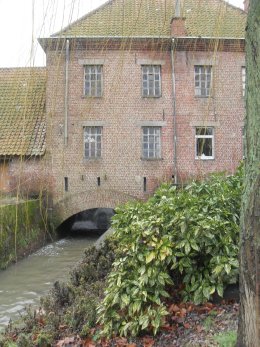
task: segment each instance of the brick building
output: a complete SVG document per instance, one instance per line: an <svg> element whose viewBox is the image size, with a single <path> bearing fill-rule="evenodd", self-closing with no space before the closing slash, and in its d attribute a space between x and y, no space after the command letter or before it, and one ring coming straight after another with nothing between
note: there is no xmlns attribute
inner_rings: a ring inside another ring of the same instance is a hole
<svg viewBox="0 0 260 347"><path fill-rule="evenodd" d="M183 1L165 0L111 0L51 37L38 39L47 55L47 81L46 104L47 123L46 162L54 180L54 202L84 193L84 202L101 192L107 192L112 201L115 196L142 198L153 192L160 182L166 180L180 183L192 177L201 177L211 172L220 171L233 172L242 158L243 148L244 91L245 83L244 33L246 18L245 12L220 0L187 0ZM125 200L119 197L118 201Z"/></svg>

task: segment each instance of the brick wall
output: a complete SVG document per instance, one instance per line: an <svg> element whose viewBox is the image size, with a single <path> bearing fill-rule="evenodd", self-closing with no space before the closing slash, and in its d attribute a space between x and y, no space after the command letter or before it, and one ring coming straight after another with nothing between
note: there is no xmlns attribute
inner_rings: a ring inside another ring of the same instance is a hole
<svg viewBox="0 0 260 347"><path fill-rule="evenodd" d="M172 70L169 49L151 50L132 49L110 50L103 46L99 49L80 49L70 51L68 95L68 145L64 146L64 126L65 58L64 53L48 50L47 55L48 82L47 87L47 146L46 159L49 171L53 174L55 202L75 193L96 190L98 176L101 182L100 189L121 192L139 198L144 198L151 193L161 181L171 180L173 173L173 136ZM230 52L210 53L206 52L177 52L175 56L176 86L177 156L178 176L181 181L193 176L201 176L214 171L233 171L242 157L242 125L244 114L244 102L242 94L241 68L244 64L244 53ZM83 96L84 61L90 59L103 59L104 91L102 98L88 98ZM143 98L141 91L141 64L145 61L160 61L162 65L162 98ZM141 159L142 153L142 124L152 121L162 124L162 159L149 161ZM195 126L206 121L215 128L215 159L206 161L195 160ZM102 158L94 160L84 160L83 141L83 125L98 122L103 125L102 144ZM194 65L206 65L212 65L214 73L214 91L211 98L199 98L194 96ZM64 177L68 177L69 191L64 192ZM147 177L147 193L143 191L143 177Z"/></svg>
<svg viewBox="0 0 260 347"><path fill-rule="evenodd" d="M245 113L245 109L242 85L242 67L245 65L244 54L237 52L220 52L215 54L206 52L178 52L176 58L176 72L177 124L177 136L178 140L177 149L178 174L181 182L191 176L197 177L201 177L211 172L222 171L233 172L242 158L243 154L243 143L242 139L243 131L243 121ZM202 125L214 126L214 137L215 151L213 160L195 160L195 128ZM213 88L209 98L196 97L194 90L194 65L211 65L213 72L212 80Z"/></svg>

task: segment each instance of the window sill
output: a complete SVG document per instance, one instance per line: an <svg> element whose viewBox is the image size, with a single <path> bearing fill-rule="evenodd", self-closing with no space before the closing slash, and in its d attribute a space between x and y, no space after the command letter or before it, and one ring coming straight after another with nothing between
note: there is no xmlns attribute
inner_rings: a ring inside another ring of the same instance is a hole
<svg viewBox="0 0 260 347"><path fill-rule="evenodd" d="M212 94L211 96L205 96L195 95L195 97L194 95L195 99L206 99L213 98Z"/></svg>
<svg viewBox="0 0 260 347"><path fill-rule="evenodd" d="M212 160L211 161L216 159L213 157L202 157L204 158L199 157L195 157L195 160L206 161Z"/></svg>
<svg viewBox="0 0 260 347"><path fill-rule="evenodd" d="M149 158L141 157L140 159L143 161L161 161L165 159L161 158Z"/></svg>
<svg viewBox="0 0 260 347"><path fill-rule="evenodd" d="M103 94L102 96L92 96L82 95L81 98L84 99L102 99L103 98Z"/></svg>
<svg viewBox="0 0 260 347"><path fill-rule="evenodd" d="M162 97L162 95L156 96L146 96L142 95L142 98L145 99L158 99Z"/></svg>
<svg viewBox="0 0 260 347"><path fill-rule="evenodd" d="M83 161L84 163L91 162L97 162L102 160L102 157L90 158L85 158L84 156Z"/></svg>

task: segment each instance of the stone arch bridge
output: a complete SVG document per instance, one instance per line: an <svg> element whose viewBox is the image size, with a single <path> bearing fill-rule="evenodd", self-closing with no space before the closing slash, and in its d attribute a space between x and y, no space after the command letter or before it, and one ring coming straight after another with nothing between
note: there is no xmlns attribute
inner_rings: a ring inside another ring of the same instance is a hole
<svg viewBox="0 0 260 347"><path fill-rule="evenodd" d="M118 191L112 190L95 189L95 190L88 191L67 195L64 199L60 200L53 204L52 213L52 220L54 228L56 228L69 218L77 214L86 210L93 209L102 208L115 209L118 205L123 204L129 201L138 200L138 198Z"/></svg>

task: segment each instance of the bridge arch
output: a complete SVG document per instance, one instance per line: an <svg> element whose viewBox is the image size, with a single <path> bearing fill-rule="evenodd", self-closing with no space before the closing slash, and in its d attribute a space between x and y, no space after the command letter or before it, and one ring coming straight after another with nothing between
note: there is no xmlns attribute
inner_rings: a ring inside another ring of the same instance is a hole
<svg viewBox="0 0 260 347"><path fill-rule="evenodd" d="M112 190L107 190L95 189L69 195L64 198L53 205L53 224L55 228L56 228L66 220L72 216L86 210L98 208L106 208L115 209L118 205L123 204L129 201L137 200L139 198L118 191Z"/></svg>

